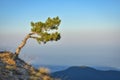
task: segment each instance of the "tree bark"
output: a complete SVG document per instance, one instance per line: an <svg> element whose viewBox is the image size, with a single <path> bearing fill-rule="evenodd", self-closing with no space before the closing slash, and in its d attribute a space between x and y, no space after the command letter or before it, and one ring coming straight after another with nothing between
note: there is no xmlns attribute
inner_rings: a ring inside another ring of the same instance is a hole
<svg viewBox="0 0 120 80"><path fill-rule="evenodd" d="M19 46L18 47L15 52L14 56L13 57L14 59L17 58L20 53L21 50L25 45L27 41L31 36L32 35L35 33L30 33L27 35L26 36Z"/></svg>

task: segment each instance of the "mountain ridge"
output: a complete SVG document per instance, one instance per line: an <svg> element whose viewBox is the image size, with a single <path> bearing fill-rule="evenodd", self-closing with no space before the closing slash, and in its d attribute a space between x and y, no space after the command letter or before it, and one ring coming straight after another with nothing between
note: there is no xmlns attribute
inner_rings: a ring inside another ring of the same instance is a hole
<svg viewBox="0 0 120 80"><path fill-rule="evenodd" d="M109 70L107 71L97 70L93 68L85 66L84 67L76 66L72 66L74 67L69 67L68 69L56 72L52 73L52 77L59 78L62 80L120 80L120 71Z"/></svg>
<svg viewBox="0 0 120 80"><path fill-rule="evenodd" d="M45 67L51 70L51 72L55 72L64 70L70 67L74 67L73 66L61 65L53 65L39 64L32 64L35 68L44 67ZM109 70L120 71L120 68L113 67L103 66L82 66L84 65L78 67L89 67L93 68L97 70L108 71Z"/></svg>

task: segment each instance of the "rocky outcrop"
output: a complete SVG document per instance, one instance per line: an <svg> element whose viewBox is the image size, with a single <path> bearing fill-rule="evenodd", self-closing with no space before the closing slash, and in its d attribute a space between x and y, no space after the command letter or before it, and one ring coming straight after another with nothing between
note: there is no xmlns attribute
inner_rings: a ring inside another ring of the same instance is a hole
<svg viewBox="0 0 120 80"><path fill-rule="evenodd" d="M48 71L46 71L48 70L44 68L36 69L19 58L15 59L14 61L12 57L14 55L13 53L6 51L2 51L4 52L0 52L0 80L54 80L56 79L52 79L50 76Z"/></svg>

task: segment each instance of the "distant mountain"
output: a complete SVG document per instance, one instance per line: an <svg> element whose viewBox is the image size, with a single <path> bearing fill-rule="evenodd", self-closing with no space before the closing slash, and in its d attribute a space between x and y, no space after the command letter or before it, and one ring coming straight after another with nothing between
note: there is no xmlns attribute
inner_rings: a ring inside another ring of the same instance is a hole
<svg viewBox="0 0 120 80"><path fill-rule="evenodd" d="M52 77L59 78L62 80L120 80L120 71L109 70L107 71L97 70L93 68L84 66L79 67L77 66L73 66L75 67L71 67L65 70L52 73L52 75L51 73Z"/></svg>
<svg viewBox="0 0 120 80"><path fill-rule="evenodd" d="M103 66L90 66L98 70L107 71L109 70L120 71L120 68L111 67Z"/></svg>
<svg viewBox="0 0 120 80"><path fill-rule="evenodd" d="M43 67L50 69L51 72L54 72L64 70L70 67L71 66L58 65L52 65L38 64L32 64L34 67L38 69L38 68ZM120 71L120 68L111 67L103 66L89 66L97 70L107 71L110 70Z"/></svg>

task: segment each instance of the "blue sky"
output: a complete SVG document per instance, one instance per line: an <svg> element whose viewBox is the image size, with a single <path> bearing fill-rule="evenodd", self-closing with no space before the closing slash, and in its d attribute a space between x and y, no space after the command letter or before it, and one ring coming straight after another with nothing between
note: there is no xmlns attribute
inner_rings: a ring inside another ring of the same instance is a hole
<svg viewBox="0 0 120 80"><path fill-rule="evenodd" d="M30 32L30 22L33 21L35 22L40 21L45 21L48 17L52 17L59 16L62 21L60 27L60 32L62 37L60 41L56 42L49 42L48 44L44 45L40 45L34 40L29 40L27 44L22 51L21 57L24 58L26 54L27 55L31 57L35 56L35 60L31 60L35 63L42 64L63 65L98 65L107 66L120 67L119 61L120 59L120 27L120 1L118 0L58 0L7 0L1 0L0 3L0 49L3 50L10 50L14 52L16 48L20 43L26 34Z"/></svg>

